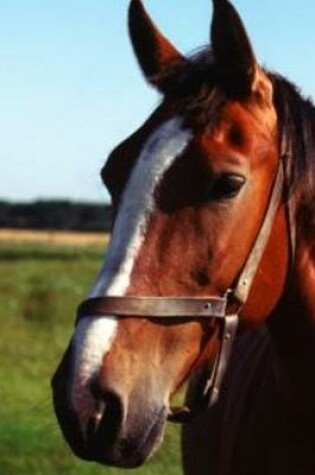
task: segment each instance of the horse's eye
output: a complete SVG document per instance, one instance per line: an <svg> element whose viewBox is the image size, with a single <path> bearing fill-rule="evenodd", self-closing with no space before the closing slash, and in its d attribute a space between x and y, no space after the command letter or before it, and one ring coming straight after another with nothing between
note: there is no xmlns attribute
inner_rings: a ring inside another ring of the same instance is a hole
<svg viewBox="0 0 315 475"><path fill-rule="evenodd" d="M214 183L210 190L209 199L230 199L236 196L239 192L243 186L245 184L246 180L244 176L232 173L225 173L220 176Z"/></svg>

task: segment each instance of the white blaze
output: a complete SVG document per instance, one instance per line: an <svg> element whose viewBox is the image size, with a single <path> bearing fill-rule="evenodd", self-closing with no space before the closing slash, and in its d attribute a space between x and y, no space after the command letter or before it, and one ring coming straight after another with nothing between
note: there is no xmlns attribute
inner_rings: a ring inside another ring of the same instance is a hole
<svg viewBox="0 0 315 475"><path fill-rule="evenodd" d="M132 172L122 198L104 265L90 293L88 298L103 296L124 296L130 284L130 279L133 267L145 237L148 221L155 207L154 193L163 176L179 155L183 152L191 138L191 132L182 128L182 118L173 118L163 124L148 138ZM72 404L84 424L94 412L93 400L89 390L89 383L93 377L100 369L104 355L108 352L115 337L118 323L115 317L100 317L81 319L75 331L73 342L74 354L74 374L72 390Z"/></svg>

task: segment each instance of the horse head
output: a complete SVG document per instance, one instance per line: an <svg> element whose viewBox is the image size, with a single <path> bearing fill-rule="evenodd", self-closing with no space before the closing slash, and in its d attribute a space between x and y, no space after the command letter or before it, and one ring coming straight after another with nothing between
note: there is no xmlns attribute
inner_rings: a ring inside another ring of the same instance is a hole
<svg viewBox="0 0 315 475"><path fill-rule="evenodd" d="M161 103L144 125L113 151L102 171L102 178L112 197L115 212L113 231L104 265L89 295L89 299L113 297L160 297L223 298L238 280L262 226L278 170L280 149L277 115L274 103L272 78L259 66L246 31L236 11L227 0L215 0L211 34L211 46L190 57L185 57L163 36L149 17L140 0L132 0L129 11L129 31L135 54L147 81L162 94ZM220 346L220 326L217 319L171 318L160 319L151 315L134 315L131 309L128 315L80 315L73 336L53 380L54 404L64 434L76 454L82 458L123 467L135 467L148 458L161 443L166 420L172 416L171 398L192 373L214 360ZM288 251L284 209L281 203L276 210L271 234L279 239L269 239L251 286L249 297L241 309L236 298L227 299L228 312L240 311L241 326L264 321L278 302L286 279ZM277 279L273 279L275 270L269 261L277 262Z"/></svg>

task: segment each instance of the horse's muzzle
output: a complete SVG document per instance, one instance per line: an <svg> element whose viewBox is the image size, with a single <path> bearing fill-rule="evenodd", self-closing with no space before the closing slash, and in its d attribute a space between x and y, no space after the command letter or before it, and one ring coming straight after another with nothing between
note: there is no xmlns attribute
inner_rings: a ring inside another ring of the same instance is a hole
<svg viewBox="0 0 315 475"><path fill-rule="evenodd" d="M131 404L132 412L127 410L128 404L122 400L118 393L109 390L103 391L101 395L91 387L95 400L97 417L91 417L83 423L79 415L75 412L66 396L70 372L68 370L64 359L52 380L54 408L63 434L75 455L82 459L96 462L101 464L124 468L134 468L143 464L146 460L159 446L163 440L164 428L167 417L167 408L162 404L147 404L145 401Z"/></svg>

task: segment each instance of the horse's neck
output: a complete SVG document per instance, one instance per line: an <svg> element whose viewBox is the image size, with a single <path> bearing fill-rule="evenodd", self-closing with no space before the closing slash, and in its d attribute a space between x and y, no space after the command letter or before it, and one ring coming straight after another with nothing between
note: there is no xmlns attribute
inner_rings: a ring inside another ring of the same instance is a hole
<svg viewBox="0 0 315 475"><path fill-rule="evenodd" d="M301 408L307 412L315 412L315 302L315 244L301 239L296 250L295 268L291 283L288 287L276 311L270 320L270 330L279 360L279 387L288 402Z"/></svg>

